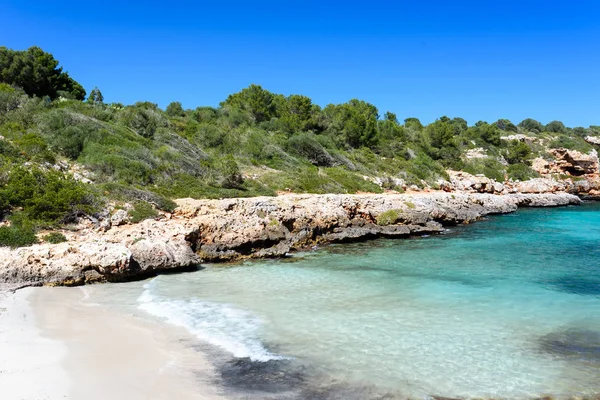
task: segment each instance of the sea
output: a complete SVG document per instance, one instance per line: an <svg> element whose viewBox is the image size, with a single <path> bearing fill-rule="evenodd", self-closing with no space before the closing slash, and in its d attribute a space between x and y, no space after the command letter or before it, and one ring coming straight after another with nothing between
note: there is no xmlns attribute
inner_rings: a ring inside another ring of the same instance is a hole
<svg viewBox="0 0 600 400"><path fill-rule="evenodd" d="M194 272L159 276L148 281L92 286L87 300L147 319L184 328L195 338L194 350L209 353L219 372L219 383L230 396L248 399L534 399L547 396L556 400L600 395L600 203L558 208L520 209L515 213L489 217L475 223L449 228L443 234L402 239L382 239L350 244L329 245L309 252L295 253L284 259L251 261L233 264L205 264Z"/></svg>

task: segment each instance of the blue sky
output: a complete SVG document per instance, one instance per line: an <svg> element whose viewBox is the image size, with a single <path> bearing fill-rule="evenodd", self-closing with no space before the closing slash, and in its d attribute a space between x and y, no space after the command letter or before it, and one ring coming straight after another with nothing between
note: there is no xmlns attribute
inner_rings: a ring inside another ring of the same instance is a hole
<svg viewBox="0 0 600 400"><path fill-rule="evenodd" d="M202 105L216 106L229 95L255 82L276 93L308 95L320 106L359 98L375 104L382 114L388 110L396 113L401 120L412 115L428 123L443 115L463 117L471 124L479 120L495 121L499 118L508 118L516 122L529 117L545 122L558 118L570 126L600 125L600 2L584 0L562 1L374 1L230 2L175 1L171 2L139 1L40 1L0 0L0 44L17 50L37 45L54 54L69 73L89 91L97 85L107 101L129 104L141 100L153 101L163 107L173 100L181 101L186 109Z"/></svg>

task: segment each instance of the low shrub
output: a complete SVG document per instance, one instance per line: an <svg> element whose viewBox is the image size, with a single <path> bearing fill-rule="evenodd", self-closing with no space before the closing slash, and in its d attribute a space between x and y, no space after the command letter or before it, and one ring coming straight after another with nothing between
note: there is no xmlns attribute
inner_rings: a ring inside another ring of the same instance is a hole
<svg viewBox="0 0 600 400"><path fill-rule="evenodd" d="M376 221L378 225L383 226L394 224L397 222L402 212L402 210L393 209L384 212L380 214L376 217Z"/></svg>
<svg viewBox="0 0 600 400"><path fill-rule="evenodd" d="M513 164L508 166L507 170L507 174L510 179L515 180L525 181L534 178L539 177L539 174L535 171L529 166L525 164Z"/></svg>
<svg viewBox="0 0 600 400"><path fill-rule="evenodd" d="M293 136L288 139L287 147L289 151L305 158L314 165L319 166L333 166L337 163L330 154L316 139L314 134L308 133L302 133Z"/></svg>
<svg viewBox="0 0 600 400"><path fill-rule="evenodd" d="M134 204L134 208L129 211L131 218L131 222L136 223L143 221L143 220L155 218L158 216L158 212L152 207L152 205L146 202L138 202Z"/></svg>
<svg viewBox="0 0 600 400"><path fill-rule="evenodd" d="M4 226L0 227L0 246L5 246L14 248L19 247L29 246L38 242L33 224L32 225L22 213L15 213L10 218L10 226Z"/></svg>
<svg viewBox="0 0 600 400"><path fill-rule="evenodd" d="M328 177L329 177L345 189L346 193L355 193L360 191L364 192L381 193L383 192L382 188L376 184L363 178L355 173L346 170L340 167L335 167L331 168L325 168L324 170Z"/></svg>
<svg viewBox="0 0 600 400"><path fill-rule="evenodd" d="M67 239L62 233L56 232L51 232L43 237L44 241L49 243L54 244L62 243L67 241Z"/></svg>
<svg viewBox="0 0 600 400"><path fill-rule="evenodd" d="M108 183L101 185L101 187L105 194L112 198L120 201L132 203L139 202L146 202L154 205L157 209L168 212L173 212L177 206L175 202L163 195L129 186L123 185L116 183Z"/></svg>

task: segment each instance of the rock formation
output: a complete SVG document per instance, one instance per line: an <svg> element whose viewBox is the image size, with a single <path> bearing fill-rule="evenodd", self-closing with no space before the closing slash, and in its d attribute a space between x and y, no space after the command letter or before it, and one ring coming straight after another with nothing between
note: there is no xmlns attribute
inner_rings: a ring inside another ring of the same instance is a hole
<svg viewBox="0 0 600 400"><path fill-rule="evenodd" d="M117 281L144 277L166 271L194 268L201 262L229 261L251 258L283 256L291 251L327 243L359 240L380 237L404 237L410 235L441 232L444 226L471 222L489 214L513 212L519 206L556 206L580 203L579 197L564 193L522 194L495 195L491 194L434 192L417 194L353 195L295 195L217 200L181 199L174 214L158 220L146 220L138 224L122 225L120 220L113 226L99 226L74 232L64 231L70 242L58 244L40 244L18 249L0 248L0 283L27 285L44 284L72 285L96 282Z"/></svg>
<svg viewBox="0 0 600 400"><path fill-rule="evenodd" d="M588 154L581 153L575 150L569 150L562 148L557 149L552 149L548 152L553 156L554 160L546 160L542 158L536 158L532 164L533 169L542 175L558 174L563 175L577 176L592 175L598 174L599 170L599 164L598 155L595 150Z"/></svg>

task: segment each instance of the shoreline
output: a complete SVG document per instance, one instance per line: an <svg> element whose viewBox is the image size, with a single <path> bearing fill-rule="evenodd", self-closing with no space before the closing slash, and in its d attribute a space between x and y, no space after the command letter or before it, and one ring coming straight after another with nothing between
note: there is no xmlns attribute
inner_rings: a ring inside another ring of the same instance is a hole
<svg viewBox="0 0 600 400"><path fill-rule="evenodd" d="M299 365L289 365L287 361L258 362L221 356L220 351L197 339L184 329L127 314L106 306L93 305L87 298L86 291L94 288L58 288L42 287L19 290L3 298L0 292L0 326L17 326L2 316L8 310L12 316L20 316L26 323L19 335L13 328L12 344L6 340L5 331L0 328L0 354L5 354L2 345L6 342L17 356L5 358L0 375L0 392L6 399L61 399L70 398L103 399L108 397L116 399L168 399L172 398L217 400L232 399L279 399L320 398L367 398L362 396L373 395L378 398L371 387L346 387L331 385L326 376L317 376L313 368L306 369ZM11 379L6 367L17 358L28 367L20 371L20 380ZM43 371L48 384L44 387L38 384L37 378ZM41 351L30 343L45 343L46 348ZM24 387L30 392L25 393L16 391ZM583 399L597 399L592 395ZM432 399L445 398L432 395ZM9 395L4 395L7 386Z"/></svg>
<svg viewBox="0 0 600 400"><path fill-rule="evenodd" d="M178 207L172 215L146 220L139 223L100 228L94 226L68 232L68 242L57 244L40 244L16 249L0 248L0 283L27 286L45 285L56 286L74 286L91 283L116 282L142 279L164 273L194 270L202 263L226 262L257 258L274 258L283 257L292 252L330 243L353 242L381 237L396 238L443 232L444 227L474 222L487 215L511 213L522 207L551 207L581 204L580 197L563 192L549 193L522 193L500 194L453 192L430 192L417 194L305 195L293 194L277 197L265 197L207 200L177 199Z"/></svg>
<svg viewBox="0 0 600 400"><path fill-rule="evenodd" d="M187 399L225 400L216 383L215 369L205 354L186 344L196 341L186 332L166 324L156 323L83 302L84 292L75 288L46 288L22 289L0 299L0 326L9 328L0 330L0 386L3 400L78 399L168 399L172 398Z"/></svg>

